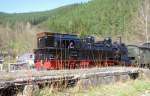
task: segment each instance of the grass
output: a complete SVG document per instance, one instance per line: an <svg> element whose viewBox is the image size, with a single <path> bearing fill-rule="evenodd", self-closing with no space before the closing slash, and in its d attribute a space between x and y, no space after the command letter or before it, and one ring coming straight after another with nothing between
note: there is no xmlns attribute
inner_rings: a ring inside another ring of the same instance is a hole
<svg viewBox="0 0 150 96"><path fill-rule="evenodd" d="M142 94L146 91L150 90L150 81L146 80L136 80L134 81L129 81L125 83L120 82L118 83L107 85L102 85L97 87L93 87L86 89L79 88L78 86L74 88L67 89L60 92L60 91L53 90L49 88L48 87L43 89L40 91L38 96L141 96L141 94Z"/></svg>

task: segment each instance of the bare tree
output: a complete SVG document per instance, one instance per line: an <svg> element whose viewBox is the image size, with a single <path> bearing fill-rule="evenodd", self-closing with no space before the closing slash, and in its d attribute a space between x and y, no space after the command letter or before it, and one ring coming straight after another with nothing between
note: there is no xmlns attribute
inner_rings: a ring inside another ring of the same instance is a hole
<svg viewBox="0 0 150 96"><path fill-rule="evenodd" d="M136 23L137 23L136 26L139 32L140 31L145 33L143 34L145 37L145 42L149 43L147 42L149 42L149 37L150 33L148 32L150 32L149 28L150 18L150 0L143 0L142 2L142 6L140 7L140 11L136 19L137 20Z"/></svg>

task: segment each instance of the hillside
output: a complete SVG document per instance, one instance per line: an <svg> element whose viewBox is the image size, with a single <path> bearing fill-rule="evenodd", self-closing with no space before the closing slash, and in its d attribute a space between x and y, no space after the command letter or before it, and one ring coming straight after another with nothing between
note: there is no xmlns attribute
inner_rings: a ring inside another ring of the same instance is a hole
<svg viewBox="0 0 150 96"><path fill-rule="evenodd" d="M49 30L56 31L66 32L70 33L89 34L94 34L99 35L108 36L108 33L110 36L117 35L123 35L125 29L127 29L128 25L132 19L133 16L137 14L139 6L139 0L94 0L86 4L81 4L72 10L65 10L64 12L57 14L53 15L53 17L51 17L46 21L44 22L42 27L45 26L49 28Z"/></svg>
<svg viewBox="0 0 150 96"><path fill-rule="evenodd" d="M123 33L124 29L124 22L125 20L127 24L128 23L136 13L139 6L139 0L93 0L88 3L84 4L78 4L66 6L50 11L41 12L25 13L8 14L4 13L0 13L0 24L12 23L10 24L12 24L20 22L29 22L33 25L37 25L39 24L43 27L53 31L69 32L70 33L84 32L96 34L101 34L101 35L110 33L112 34Z"/></svg>
<svg viewBox="0 0 150 96"><path fill-rule="evenodd" d="M61 11L62 10L70 9L71 8L75 6L77 6L77 4L73 4L75 5L70 5L55 9L55 10L48 11L38 12L23 13L12 13L12 14L0 12L0 24L5 24L10 23L12 25L19 22L28 22L33 25L36 25L42 23L44 21L45 21L54 14L57 14L55 13L59 14Z"/></svg>
<svg viewBox="0 0 150 96"><path fill-rule="evenodd" d="M81 36L93 34L95 35L104 37L109 36L115 37L120 36L122 36L124 40L133 40L134 36L130 38L131 35L135 35L134 24L136 20L134 20L134 17L138 14L140 6L142 5L141 0L92 0L87 3L75 4L61 7L53 10L41 12L23 13L15 13L11 14L5 13L0 12L0 32L3 32L0 38L4 38L6 31L9 34L17 35L18 36L7 35L7 38L12 39L9 41L6 40L4 44L2 42L1 46L3 49L7 49L11 48L16 54L24 52L31 49L35 48L35 36L35 32L44 31L51 31L60 32L71 33L80 34ZM24 51L20 50L24 48L25 48ZM26 46L30 46L26 48L25 49ZM7 43L10 42L11 40L11 43ZM23 33L24 35L21 34Z"/></svg>

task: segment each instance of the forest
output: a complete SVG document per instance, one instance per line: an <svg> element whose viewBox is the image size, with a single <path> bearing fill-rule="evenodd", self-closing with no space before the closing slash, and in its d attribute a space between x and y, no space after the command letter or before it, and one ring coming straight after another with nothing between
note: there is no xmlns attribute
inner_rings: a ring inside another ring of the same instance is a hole
<svg viewBox="0 0 150 96"><path fill-rule="evenodd" d="M138 24L137 17L141 19L139 15L139 11L142 4L142 0L91 0L90 2L84 3L75 4L64 6L51 10L40 12L18 13L8 13L0 12L0 39L2 39L2 42L0 42L0 50L3 51L9 52L13 54L20 54L26 52L31 52L35 47L36 49L36 32L46 31L67 33L81 35L79 36L83 37L87 35L93 35L97 37L99 39L101 39L101 37L113 37L121 36L125 42L130 42L130 40L134 40L134 38L138 38L143 41L143 36L142 38L140 31L143 29L138 29L134 24ZM133 37L132 38L129 36L133 35Z"/></svg>

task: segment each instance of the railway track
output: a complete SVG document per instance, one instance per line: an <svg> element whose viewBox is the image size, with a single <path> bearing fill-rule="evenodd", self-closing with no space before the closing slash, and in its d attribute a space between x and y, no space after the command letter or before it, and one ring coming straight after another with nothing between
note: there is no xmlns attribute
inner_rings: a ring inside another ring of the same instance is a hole
<svg viewBox="0 0 150 96"><path fill-rule="evenodd" d="M114 76L123 76L128 75L130 78L135 79L137 78L139 73L141 69L139 68L135 68L127 67L129 68L123 67L109 67L105 68L101 68L83 69L65 70L53 70L49 71L41 70L43 71L31 70L20 70L12 72L0 72L1 76L0 77L0 92L1 96L9 95L4 92L12 92L10 93L15 95L16 89L20 88L24 88L24 86L29 85L34 85L51 84L65 84L66 86L70 86L75 85L78 81L83 80L83 81L86 80L93 78L97 77L100 78ZM110 81L111 83L111 80ZM12 91L13 90L15 91ZM10 95L11 96L13 95Z"/></svg>

